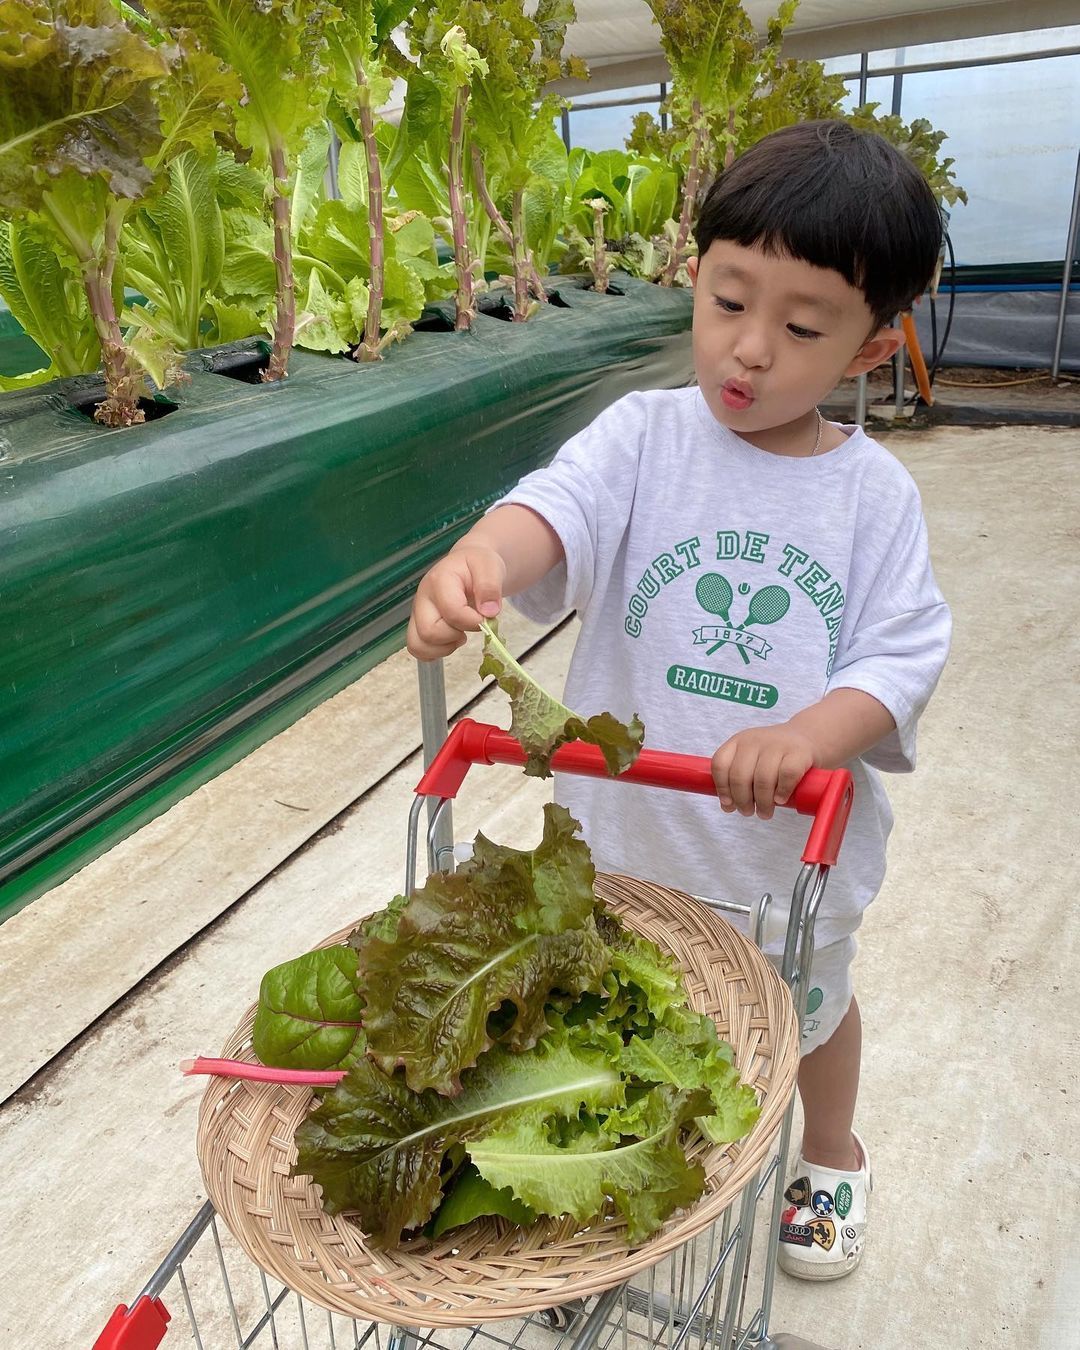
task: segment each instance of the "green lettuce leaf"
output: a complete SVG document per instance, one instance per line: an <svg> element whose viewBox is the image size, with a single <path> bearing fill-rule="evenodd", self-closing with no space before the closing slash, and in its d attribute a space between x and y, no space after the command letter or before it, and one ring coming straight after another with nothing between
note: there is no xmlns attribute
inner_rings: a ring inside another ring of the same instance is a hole
<svg viewBox="0 0 1080 1350"><path fill-rule="evenodd" d="M309 274L306 291L299 300L295 336L296 345L311 350L335 353L345 352L358 336L354 320L347 304L328 291L316 270L312 269Z"/></svg>
<svg viewBox="0 0 1080 1350"><path fill-rule="evenodd" d="M514 1197L509 1189L497 1190L482 1178L474 1166L469 1164L455 1176L443 1201L425 1232L428 1237L437 1238L447 1231L484 1216L496 1215L523 1227L536 1219L535 1211Z"/></svg>
<svg viewBox="0 0 1080 1350"><path fill-rule="evenodd" d="M579 1133L572 1150L553 1140L544 1108L524 1110L468 1143L468 1154L479 1172L495 1189L509 1188L512 1194L538 1212L553 1215L569 1214L583 1224L601 1215L610 1198L627 1220L629 1243L641 1243L673 1210L693 1203L704 1190L704 1171L700 1164L688 1162L679 1137L682 1126L709 1110L710 1098L704 1090L682 1091L667 1084L654 1089L629 1108L610 1114L597 1134Z"/></svg>
<svg viewBox="0 0 1080 1350"><path fill-rule="evenodd" d="M261 310L247 300L227 301L215 295L208 295L206 301L210 319L210 327L206 336L206 345L224 344L232 342L270 330L269 317L265 309Z"/></svg>
<svg viewBox="0 0 1080 1350"><path fill-rule="evenodd" d="M719 1039L715 1025L709 1017L686 1008L674 1008L668 1012L664 1023L649 1036L632 1036L624 1048L622 1063L623 1070L646 1082L665 1083L681 1089L706 1089L711 1099L711 1109L698 1120L698 1125L712 1142L722 1144L740 1138L750 1130L761 1112L755 1094L750 1087L741 1083L739 1073L732 1063L730 1047Z"/></svg>
<svg viewBox="0 0 1080 1350"><path fill-rule="evenodd" d="M130 218L121 241L126 281L148 298L148 309L134 317L136 324L149 326L180 348L189 350L199 347L207 295L219 288L225 252L224 226L217 194L217 154L206 156L190 150L177 157L167 168L165 189Z"/></svg>
<svg viewBox="0 0 1080 1350"><path fill-rule="evenodd" d="M293 1173L310 1175L320 1185L327 1212L355 1211L366 1235L375 1245L394 1246L403 1231L425 1225L440 1199L444 1156L455 1144L467 1144L493 1117L512 1122L524 1111L545 1118L618 1107L623 1101L622 1078L601 1053L573 1045L557 1031L523 1055L498 1047L463 1075L461 1093L449 1099L431 1090L411 1092L400 1074L386 1075L367 1059L356 1063L297 1131L298 1158Z"/></svg>
<svg viewBox="0 0 1080 1350"><path fill-rule="evenodd" d="M33 373L44 379L95 371L100 361L100 343L90 315L86 294L73 260L56 247L56 236L43 225L33 220L0 222L0 294L28 336L53 360L48 370Z"/></svg>
<svg viewBox="0 0 1080 1350"><path fill-rule="evenodd" d="M326 97L327 57L325 34L326 6L320 7L318 0L147 0L146 11L173 35L180 35L188 48L196 43L234 71L247 94L236 106L237 134L242 144L251 147L264 163L276 145L299 146L309 128L321 121Z"/></svg>
<svg viewBox="0 0 1080 1350"><path fill-rule="evenodd" d="M61 177L99 178L116 197L139 198L151 184L151 172L145 161L159 146L160 117L151 93L169 69L164 55L124 25L107 0L80 0L80 4L53 4L48 0L1 0L0 29L6 35L0 55L0 205L11 212L47 205L51 189Z"/></svg>
<svg viewBox="0 0 1080 1350"><path fill-rule="evenodd" d="M363 999L357 974L357 951L347 946L335 946L314 951L269 970L262 980L252 1036L253 1051L263 1064L290 1069L328 1070L348 1067L364 1054L365 1042L362 1027Z"/></svg>
<svg viewBox="0 0 1080 1350"><path fill-rule="evenodd" d="M673 1007L685 1004L686 998L679 963L649 940L633 932L608 911L602 909L597 918L598 930L611 955L611 967L603 982L610 1001L605 1011L608 1022L626 1021L630 1024L649 1025L661 1021Z"/></svg>
<svg viewBox="0 0 1080 1350"><path fill-rule="evenodd" d="M445 1093L458 1092L461 1073L500 1037L511 1049L527 1049L548 1029L545 1004L553 989L575 994L600 989L609 956L592 919L594 870L587 845L576 836L577 824L560 805L546 805L543 842L532 852L500 847L478 836L472 861L452 875L436 873L401 907L392 940L371 936L359 949L359 971L369 1001L365 1018L370 1054L387 1073L402 1064L410 1087L416 1091L432 1086ZM514 1014L507 1025L489 1026L489 1019L507 1004Z"/></svg>
<svg viewBox="0 0 1080 1350"><path fill-rule="evenodd" d="M481 677L492 675L511 701L512 719L511 732L521 743L527 754L525 773L530 776L549 777L551 756L558 747L569 741L579 740L599 746L609 773L615 777L631 766L640 752L644 736L644 726L635 714L628 727L606 712L584 719L543 690L516 661L499 637L496 622L481 621L481 630L484 635L484 658L479 671Z"/></svg>

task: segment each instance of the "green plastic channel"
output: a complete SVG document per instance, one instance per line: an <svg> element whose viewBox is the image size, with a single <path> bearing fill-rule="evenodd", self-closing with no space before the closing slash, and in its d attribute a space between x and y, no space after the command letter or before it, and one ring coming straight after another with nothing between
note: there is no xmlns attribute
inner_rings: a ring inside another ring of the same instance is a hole
<svg viewBox="0 0 1080 1350"><path fill-rule="evenodd" d="M505 490L628 389L681 385L691 377L689 295L619 278L622 297L561 286L565 307L548 307L525 325L480 315L471 333L417 331L376 366L295 351L287 382L249 385L211 372L210 363L238 352L191 354L191 383L169 396L176 410L142 426L119 430L99 427L71 406L95 387L91 376L0 397L0 618L8 641L0 673L7 696L0 765L0 914L9 914L374 665L397 646L416 582L431 563Z"/></svg>

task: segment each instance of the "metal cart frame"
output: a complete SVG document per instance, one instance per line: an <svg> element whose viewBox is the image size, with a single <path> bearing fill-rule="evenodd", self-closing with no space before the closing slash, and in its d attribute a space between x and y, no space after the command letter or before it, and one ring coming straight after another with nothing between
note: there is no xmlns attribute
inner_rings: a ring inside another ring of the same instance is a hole
<svg viewBox="0 0 1080 1350"><path fill-rule="evenodd" d="M716 1224L647 1272L639 1285L624 1284L586 1301L577 1300L525 1318L498 1320L466 1330L438 1330L356 1322L315 1309L283 1287L273 1292L263 1271L257 1271L260 1288L246 1314L234 1286L212 1202L203 1204L131 1306L119 1304L95 1343L94 1350L157 1350L172 1318L162 1297L174 1285L185 1310L195 1350L273 1346L275 1350L504 1350L632 1350L693 1350L782 1350L769 1331L776 1266L776 1233L783 1202L784 1175L794 1112L794 1095L783 1117L777 1149ZM406 853L406 895L415 888L421 814L428 806L427 853L429 869L454 870L451 805L472 763L523 765L525 752L509 734L465 718L447 735L441 665L420 666L425 769L410 811ZM804 1013L816 918L853 802L851 775L845 770L808 772L788 804L815 819L793 890L780 975L791 988L800 1022ZM645 750L619 781L710 795L714 793L709 759ZM217 1272L226 1304L214 1334L225 1338L205 1341L185 1263L197 1256ZM597 747L574 743L558 750L553 764L561 771L601 777L607 774ZM715 907L747 918L754 941L761 946L772 897L765 895L751 905L711 900ZM756 1222L760 1205L766 1204L766 1241L757 1249L761 1292L747 1313Z"/></svg>

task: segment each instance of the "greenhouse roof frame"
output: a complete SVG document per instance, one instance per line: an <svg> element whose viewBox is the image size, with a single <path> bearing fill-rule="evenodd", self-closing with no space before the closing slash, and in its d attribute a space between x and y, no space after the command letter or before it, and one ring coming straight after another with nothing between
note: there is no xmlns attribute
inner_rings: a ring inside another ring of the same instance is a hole
<svg viewBox="0 0 1080 1350"><path fill-rule="evenodd" d="M802 0L785 38L785 55L814 59L975 37L1068 26L1077 21L1075 0L972 0L942 5L933 0ZM644 0L577 0L578 21L567 30L566 52L583 57L592 71L590 81L562 80L549 86L551 91L569 95L628 87L670 79L670 71L660 47L658 30ZM776 0L744 0L745 8L761 32L776 9Z"/></svg>

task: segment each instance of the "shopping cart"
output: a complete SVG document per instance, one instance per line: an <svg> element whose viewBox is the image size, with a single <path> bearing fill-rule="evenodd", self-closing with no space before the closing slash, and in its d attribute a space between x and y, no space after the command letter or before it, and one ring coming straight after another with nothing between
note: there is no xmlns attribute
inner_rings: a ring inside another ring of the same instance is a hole
<svg viewBox="0 0 1080 1350"><path fill-rule="evenodd" d="M775 1270L776 1241L794 1106L794 1075L791 1071L774 1146L728 1206L703 1232L620 1283L511 1318L475 1319L480 1325L396 1325L423 1319L423 1313L363 1322L317 1306L265 1275L234 1242L207 1200L132 1304L117 1307L93 1350L156 1350L173 1320L167 1306L182 1303L192 1344L199 1350L254 1346L301 1350L554 1350L684 1350L780 1349L769 1329ZM852 801L851 775L845 771L809 771L788 804L814 820L793 891L781 970L801 1024L817 913L841 843ZM523 748L506 732L467 719L457 723L418 784L407 827L406 894L415 888L422 813L428 803L427 852L429 869L453 870L455 853L449 824L450 806L472 764L524 764ZM646 749L618 781L712 796L714 790L709 759ZM598 749L575 742L558 750L553 766L564 772L600 777L607 775ZM767 894L749 906L714 900L723 909L746 917L758 947L768 924L771 899ZM765 1241L754 1243L760 1210L764 1215ZM628 1253L625 1272L636 1268Z"/></svg>

